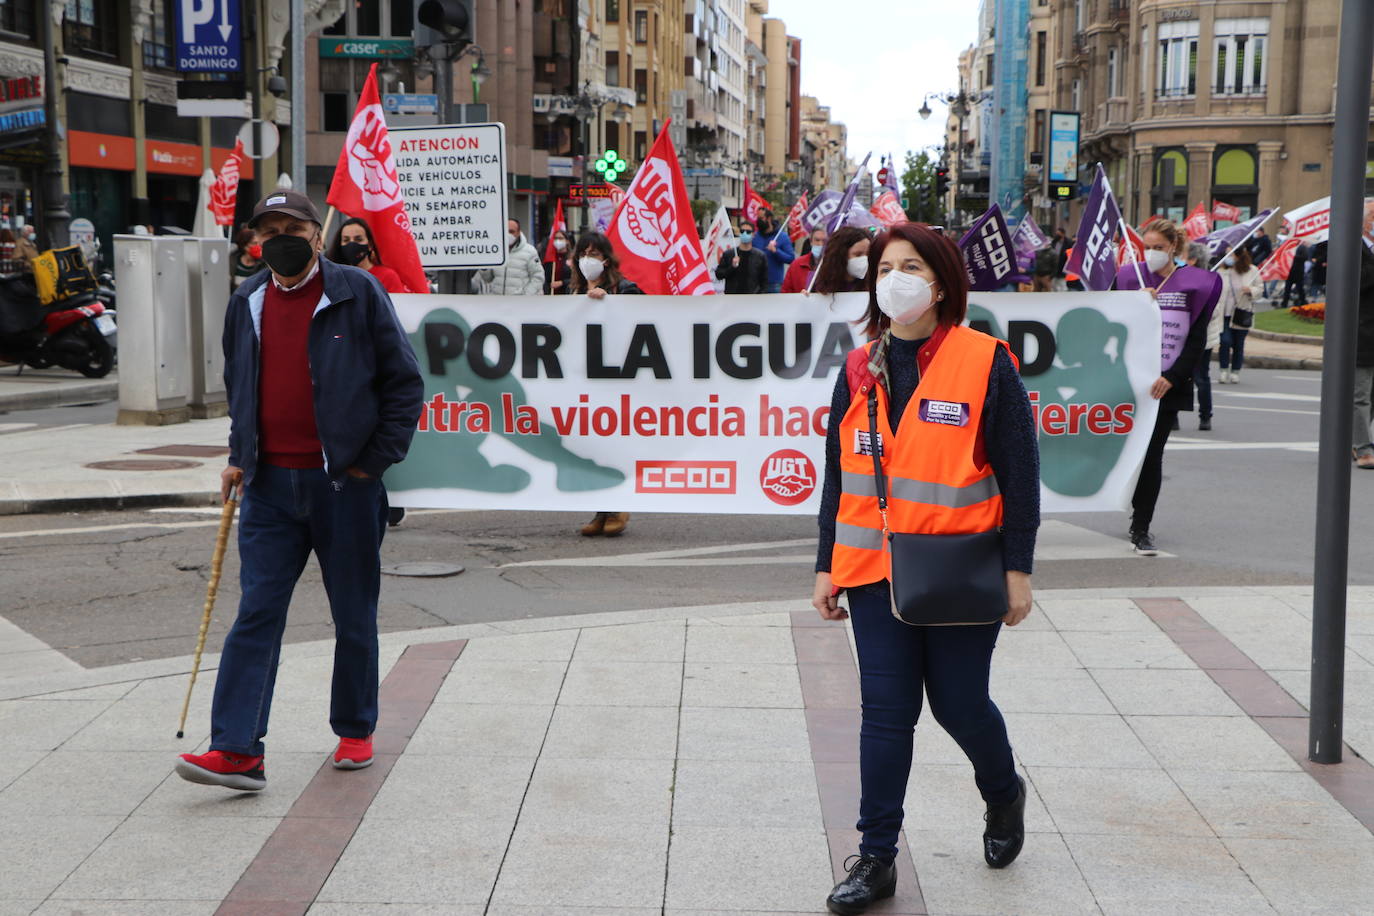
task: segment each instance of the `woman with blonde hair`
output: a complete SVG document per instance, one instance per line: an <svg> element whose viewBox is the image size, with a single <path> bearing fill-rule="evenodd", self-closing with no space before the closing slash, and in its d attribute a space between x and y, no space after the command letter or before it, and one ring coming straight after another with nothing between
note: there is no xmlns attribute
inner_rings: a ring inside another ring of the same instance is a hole
<svg viewBox="0 0 1374 916"><path fill-rule="evenodd" d="M1142 239L1145 249L1145 266L1137 262L1124 265L1116 275L1116 289L1147 289L1160 308L1162 327L1161 374L1151 387L1150 395L1160 403L1157 418L1132 501L1133 513L1130 528L1131 544L1138 555L1155 557L1158 553L1150 529L1162 482L1162 458L1169 434L1176 424L1179 412L1193 411L1193 375L1207 340L1208 324L1221 293L1221 280L1213 272L1181 262L1188 238L1172 221L1156 218L1143 226Z"/></svg>

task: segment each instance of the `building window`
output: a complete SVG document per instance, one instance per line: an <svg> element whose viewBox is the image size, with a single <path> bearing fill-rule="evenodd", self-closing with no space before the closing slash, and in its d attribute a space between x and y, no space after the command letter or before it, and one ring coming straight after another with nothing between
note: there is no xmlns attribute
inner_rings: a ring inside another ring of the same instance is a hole
<svg viewBox="0 0 1374 916"><path fill-rule="evenodd" d="M1267 41L1268 19L1218 19L1215 24L1216 68L1214 90L1216 95L1262 95L1265 91L1267 68Z"/></svg>
<svg viewBox="0 0 1374 916"><path fill-rule="evenodd" d="M364 59L320 59L318 68L321 103L321 130L328 132L347 132L372 61ZM387 63L397 71L392 77L379 74L379 92L386 93L396 91L397 83L412 87L415 83L413 60L393 59Z"/></svg>
<svg viewBox="0 0 1374 916"><path fill-rule="evenodd" d="M643 161L647 154L647 135L645 131L635 131L634 136L634 141L635 153L634 157L635 161Z"/></svg>
<svg viewBox="0 0 1374 916"><path fill-rule="evenodd" d="M619 51L605 51L605 61L606 83L610 86L621 86L620 73Z"/></svg>
<svg viewBox="0 0 1374 916"><path fill-rule="evenodd" d="M1045 86L1047 45L1047 33L1039 30L1036 34L1035 86Z"/></svg>
<svg viewBox="0 0 1374 916"><path fill-rule="evenodd" d="M1198 21L1165 22L1159 29L1159 67L1158 96L1163 97L1188 97L1196 95L1198 51Z"/></svg>
<svg viewBox="0 0 1374 916"><path fill-rule="evenodd" d="M1076 79L1071 82L1071 110L1076 111L1081 111L1081 81Z"/></svg>
<svg viewBox="0 0 1374 916"><path fill-rule="evenodd" d="M171 41L171 18L168 13L166 0L153 0L149 28L142 43L143 65L145 69L172 69L172 64L170 43Z"/></svg>
<svg viewBox="0 0 1374 916"><path fill-rule="evenodd" d="M414 0L390 0L390 28L392 36L404 36L413 34L414 26Z"/></svg>
<svg viewBox="0 0 1374 916"><path fill-rule="evenodd" d="M620 0L605 0L605 21L608 23L618 23L620 20Z"/></svg>
<svg viewBox="0 0 1374 916"><path fill-rule="evenodd" d="M647 102L648 94L648 86L647 71L643 69L637 69L635 72L635 90L637 102L642 104Z"/></svg>
<svg viewBox="0 0 1374 916"><path fill-rule="evenodd" d="M347 35L365 37L382 37L411 38L414 30L414 0L367 0L367 2L349 2L344 15L321 31L326 35ZM388 30L383 30L384 23Z"/></svg>
<svg viewBox="0 0 1374 916"><path fill-rule="evenodd" d="M114 0L67 0L63 23L64 48L111 57L117 56L116 32L117 18Z"/></svg>
<svg viewBox="0 0 1374 916"><path fill-rule="evenodd" d="M0 31L11 33L32 38L34 25L32 0L0 0Z"/></svg>
<svg viewBox="0 0 1374 916"><path fill-rule="evenodd" d="M1142 93L1151 85L1148 67L1151 56L1149 52L1151 47L1150 38L1150 28L1148 24L1141 24L1141 39L1139 56L1140 62L1140 85Z"/></svg>
<svg viewBox="0 0 1374 916"><path fill-rule="evenodd" d="M1043 153L1046 136L1046 111L1043 109L1037 109L1034 113L1034 126L1030 149L1035 153Z"/></svg>
<svg viewBox="0 0 1374 916"><path fill-rule="evenodd" d="M646 10L636 10L634 16L634 23L635 41L640 44L647 43L648 39L648 15Z"/></svg>
<svg viewBox="0 0 1374 916"><path fill-rule="evenodd" d="M1117 98L1121 95L1120 88L1120 57L1118 48L1114 46L1108 49L1107 56L1107 98Z"/></svg>

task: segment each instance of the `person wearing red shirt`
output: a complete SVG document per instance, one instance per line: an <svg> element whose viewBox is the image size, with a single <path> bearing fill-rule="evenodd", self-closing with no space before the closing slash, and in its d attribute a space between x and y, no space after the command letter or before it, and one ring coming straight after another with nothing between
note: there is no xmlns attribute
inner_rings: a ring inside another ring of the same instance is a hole
<svg viewBox="0 0 1374 916"><path fill-rule="evenodd" d="M827 232L824 226L819 226L811 231L808 241L808 252L794 260L787 270L781 289L781 293L799 293L807 290L811 275L819 264L827 238Z"/></svg>
<svg viewBox="0 0 1374 916"><path fill-rule="evenodd" d="M377 278L388 293L429 293L428 289L410 289L397 272L383 264L382 258L376 247L370 227L364 219L355 217L347 220L342 224L338 238L328 257L337 263L353 265L367 271Z"/></svg>

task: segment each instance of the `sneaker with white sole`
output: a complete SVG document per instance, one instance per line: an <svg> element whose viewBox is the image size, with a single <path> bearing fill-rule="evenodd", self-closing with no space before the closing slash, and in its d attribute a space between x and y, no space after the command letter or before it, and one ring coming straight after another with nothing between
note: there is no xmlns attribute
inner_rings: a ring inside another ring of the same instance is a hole
<svg viewBox="0 0 1374 916"><path fill-rule="evenodd" d="M373 741L372 736L360 739L341 737L338 746L331 762L336 769L360 769L370 766L373 762Z"/></svg>
<svg viewBox="0 0 1374 916"><path fill-rule="evenodd" d="M248 756L213 750L201 755L187 754L180 755L175 767L176 773L182 778L193 783L218 786L244 791L259 791L265 788L266 782L262 756Z"/></svg>
<svg viewBox="0 0 1374 916"><path fill-rule="evenodd" d="M1135 553L1140 556L1157 556L1159 552L1152 538L1151 534L1147 531L1133 531L1130 535L1132 546Z"/></svg>

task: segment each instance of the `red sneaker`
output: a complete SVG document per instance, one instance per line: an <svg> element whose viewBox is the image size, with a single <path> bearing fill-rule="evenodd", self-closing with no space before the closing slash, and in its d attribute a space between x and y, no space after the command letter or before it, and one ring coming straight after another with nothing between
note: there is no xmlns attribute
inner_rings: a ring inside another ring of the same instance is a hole
<svg viewBox="0 0 1374 916"><path fill-rule="evenodd" d="M373 742L372 735L361 739L341 737L331 764L338 769L360 769L370 766L373 762Z"/></svg>
<svg viewBox="0 0 1374 916"><path fill-rule="evenodd" d="M186 780L194 783L219 786L246 791L258 791L265 788L266 782L262 756L246 756L213 750L201 755L181 754L175 768L177 774Z"/></svg>

